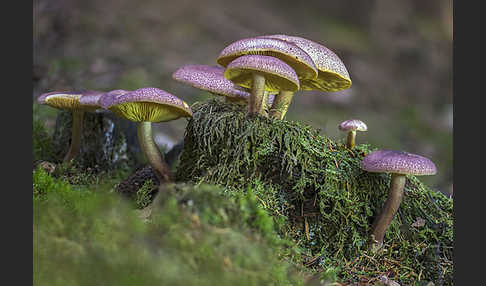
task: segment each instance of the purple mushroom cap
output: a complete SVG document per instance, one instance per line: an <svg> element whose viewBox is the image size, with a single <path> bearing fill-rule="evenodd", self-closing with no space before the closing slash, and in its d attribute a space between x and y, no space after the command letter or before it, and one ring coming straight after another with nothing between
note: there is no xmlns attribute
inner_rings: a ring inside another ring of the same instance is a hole
<svg viewBox="0 0 486 286"><path fill-rule="evenodd" d="M192 117L192 111L186 102L171 94L160 89L151 87L146 87L135 90L131 92L125 93L118 96L113 96L111 101L106 108L107 108L119 116L128 120L138 122L142 122L146 121L151 122L163 122L173 120L182 117Z"/></svg>
<svg viewBox="0 0 486 286"><path fill-rule="evenodd" d="M435 164L427 158L417 155L401 151L387 150L378 150L366 155L362 162L362 169L369 172L377 172L416 175L433 175L437 172Z"/></svg>
<svg viewBox="0 0 486 286"><path fill-rule="evenodd" d="M350 87L352 83L348 72L342 60L332 51L323 45L313 41L301 37L278 34L276 35L269 35L258 37L259 38L267 38L278 39L290 42L294 44L306 52L313 60L318 70L318 75L316 79L306 79L301 81L301 90L339 91Z"/></svg>
<svg viewBox="0 0 486 286"><path fill-rule="evenodd" d="M115 98L124 94L131 92L131 91L121 89L117 89L108 92L102 95L100 99L99 98L99 103L102 108L107 109L111 104L114 99Z"/></svg>
<svg viewBox="0 0 486 286"><path fill-rule="evenodd" d="M317 78L318 73L316 65L310 56L303 50L294 44L280 39L260 38L245 38L232 43L222 50L217 60L218 64L226 67L234 60L239 57L246 55L263 55L276 57L283 61L294 69L300 79L313 79Z"/></svg>
<svg viewBox="0 0 486 286"><path fill-rule="evenodd" d="M101 108L100 102L99 101L101 97L106 93L104 92L92 90L89 90L84 92L83 91L82 95L79 100L80 103L83 107L83 109L91 110L95 110Z"/></svg>
<svg viewBox="0 0 486 286"><path fill-rule="evenodd" d="M79 92L69 91L54 91L50 92L44 93L38 96L37 101L38 104L47 104L46 101L47 98L51 96L60 96L58 97L64 96L68 97L73 96L79 97L83 94Z"/></svg>
<svg viewBox="0 0 486 286"><path fill-rule="evenodd" d="M351 120L347 120L339 124L338 128L342 131L367 131L367 126L365 123L358 119L349 119Z"/></svg>
<svg viewBox="0 0 486 286"><path fill-rule="evenodd" d="M172 78L180 82L188 84L196 88L208 91L214 94L237 98L248 99L250 95L250 93L242 87L236 85L231 81L224 77L224 71L225 69L219 66L199 65L185 65L177 70L172 74Z"/></svg>
<svg viewBox="0 0 486 286"><path fill-rule="evenodd" d="M299 80L297 74L289 65L275 57L259 55L246 55L237 58L228 65L225 71L224 77L239 85L247 88L251 88L252 80L252 73L256 72L265 76L265 91L277 91L282 90L297 91L299 88Z"/></svg>
<svg viewBox="0 0 486 286"><path fill-rule="evenodd" d="M89 90L80 92L72 91L55 91L41 94L37 99L38 104L45 104L60 109L67 109L72 110L74 109L88 111L93 111L100 108L99 100L104 93L104 92L92 90Z"/></svg>

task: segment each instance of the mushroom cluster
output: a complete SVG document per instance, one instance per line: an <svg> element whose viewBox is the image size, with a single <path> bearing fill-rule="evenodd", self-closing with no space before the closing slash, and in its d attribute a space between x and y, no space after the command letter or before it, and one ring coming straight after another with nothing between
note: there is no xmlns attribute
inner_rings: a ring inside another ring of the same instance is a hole
<svg viewBox="0 0 486 286"><path fill-rule="evenodd" d="M339 57L329 49L321 44L301 37L276 34L240 39L226 46L219 54L216 60L218 65L184 65L171 74L174 80L225 98L226 103L247 106L247 113L249 117L258 116L269 117L276 120L283 120L296 91L313 91L334 92L349 88L352 83L348 71ZM173 182L173 175L154 140L152 132L152 123L165 122L184 117L192 117L192 111L186 102L163 90L152 87L144 87L132 91L117 89L107 92L96 91L66 92L57 91L42 94L38 99L38 104L44 104L60 109L71 109L73 117L71 143L63 161L68 162L75 158L81 146L83 121L84 112L90 112L100 109L113 113L126 120L136 122L138 139L142 151L160 182ZM424 157L400 151L378 150L365 156L362 162L362 170L369 172L392 173L388 196L381 211L376 217L371 228L372 249L376 250L382 247L386 230L396 214L404 194L406 175L433 175L437 171L434 163ZM355 146L356 131L367 131L367 125L359 119L344 120L338 127L340 131L347 132L346 148L351 151Z"/></svg>
<svg viewBox="0 0 486 286"><path fill-rule="evenodd" d="M151 124L153 123L170 121L183 117L192 117L192 111L186 102L167 92L157 88L151 87L146 87L131 91L118 89L107 92L97 91L72 92L74 91L64 92L58 91L41 94L37 99L37 103L48 105L60 109L64 109L71 110L73 118L72 127L71 144L68 151L64 157L63 162L68 162L75 158L80 149L82 138L82 132L84 112L88 111L92 112L101 109L112 112L122 118L137 123L137 133L140 146L147 160L160 182L168 182L173 180L172 172L165 162L160 151L153 138Z"/></svg>
<svg viewBox="0 0 486 286"><path fill-rule="evenodd" d="M248 115L253 116L257 115L282 120L285 116L295 92L302 90L317 90L330 92L342 90L351 87L351 81L347 69L337 55L323 45L301 37L282 35L268 35L237 40L224 48L215 61L221 66L187 65L182 67L173 73L172 78L178 81L215 94L225 96L227 101L236 101L242 104L247 104Z"/></svg>

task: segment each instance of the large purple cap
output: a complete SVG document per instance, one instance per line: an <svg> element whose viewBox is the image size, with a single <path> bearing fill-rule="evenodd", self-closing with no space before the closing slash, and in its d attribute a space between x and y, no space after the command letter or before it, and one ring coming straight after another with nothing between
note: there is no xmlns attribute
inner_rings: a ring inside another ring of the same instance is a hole
<svg viewBox="0 0 486 286"><path fill-rule="evenodd" d="M172 74L172 78L183 83L185 83L197 88L219 95L244 99L248 99L250 95L248 91L232 82L224 77L224 68L218 66L200 65L187 65L180 68Z"/></svg>
<svg viewBox="0 0 486 286"><path fill-rule="evenodd" d="M316 65L310 56L303 50L294 44L290 42L278 39L262 38L247 38L236 41L222 50L217 60L218 64L226 67L234 60L239 57L246 55L264 55L278 58L283 61L294 69L300 79L313 79L317 78L318 73Z"/></svg>
<svg viewBox="0 0 486 286"><path fill-rule="evenodd" d="M260 37L262 38L271 38L284 40L293 43L310 55L316 65L318 72L317 79L301 80L301 90L319 90L331 92L346 89L350 87L352 83L348 72L342 60L332 51L323 45L313 41L301 37L278 34L276 35L268 35Z"/></svg>
<svg viewBox="0 0 486 286"><path fill-rule="evenodd" d="M111 97L112 101L106 106L110 110L121 117L131 121L140 122L163 122L173 120L182 117L192 117L192 111L186 102L171 94L160 89L151 87L146 87L117 96Z"/></svg>
<svg viewBox="0 0 486 286"><path fill-rule="evenodd" d="M246 88L251 88L252 82L252 73L259 73L265 77L265 90L270 91L278 91L282 90L295 91L299 90L299 80L297 74L289 65L275 57L258 55L246 55L237 58L228 65L223 76L228 79L237 84Z"/></svg>
<svg viewBox="0 0 486 286"><path fill-rule="evenodd" d="M124 94L131 92L131 91L121 89L117 89L108 92L102 95L99 101L100 106L105 109L108 109L108 106L110 106L114 99Z"/></svg>
<svg viewBox="0 0 486 286"><path fill-rule="evenodd" d="M367 131L367 126L365 123L358 119L352 119L344 121L343 122L339 124L338 128L342 131Z"/></svg>
<svg viewBox="0 0 486 286"><path fill-rule="evenodd" d="M378 172L417 175L433 175L437 172L435 164L427 158L417 155L401 151L387 150L379 150L368 154L362 161L362 169L369 172Z"/></svg>

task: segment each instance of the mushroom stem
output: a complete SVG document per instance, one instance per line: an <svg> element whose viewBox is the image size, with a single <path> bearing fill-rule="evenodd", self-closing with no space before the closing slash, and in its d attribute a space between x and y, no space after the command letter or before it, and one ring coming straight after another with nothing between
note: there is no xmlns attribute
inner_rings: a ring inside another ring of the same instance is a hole
<svg viewBox="0 0 486 286"><path fill-rule="evenodd" d="M262 116L268 117L268 92L264 91L264 93L261 106L260 107L259 114L264 115Z"/></svg>
<svg viewBox="0 0 486 286"><path fill-rule="evenodd" d="M375 219L372 226L372 237L373 241L372 250L376 251L378 249L383 245L384 236L387 229L394 217L401 203L403 196L403 192L406 180L406 176L404 174L400 174L392 173L391 178L390 186L388 196L380 213Z"/></svg>
<svg viewBox="0 0 486 286"><path fill-rule="evenodd" d="M151 122L137 122L137 133L139 141L140 146L143 151L146 158L148 162L152 167L154 171L160 182L168 182L173 180L173 175L170 169L164 160L160 151L153 138L152 133L152 129Z"/></svg>
<svg viewBox="0 0 486 286"><path fill-rule="evenodd" d="M278 119L283 120L293 97L294 93L295 92L289 91L281 90L278 95L276 95L274 100L270 109L270 117Z"/></svg>
<svg viewBox="0 0 486 286"><path fill-rule="evenodd" d="M63 160L64 163L68 162L76 156L77 156L80 150L82 132L84 113L84 111L78 110L72 110L72 126L71 128L72 130L70 147Z"/></svg>
<svg viewBox="0 0 486 286"><path fill-rule="evenodd" d="M264 115L262 111L262 104L263 106L265 80L264 76L256 72L252 73L252 81L251 94L249 99L248 108L248 114L250 115L254 115L258 114L260 115Z"/></svg>
<svg viewBox="0 0 486 286"><path fill-rule="evenodd" d="M350 131L349 130L347 137L347 141L346 146L350 149L354 148L355 144L356 131L354 130Z"/></svg>

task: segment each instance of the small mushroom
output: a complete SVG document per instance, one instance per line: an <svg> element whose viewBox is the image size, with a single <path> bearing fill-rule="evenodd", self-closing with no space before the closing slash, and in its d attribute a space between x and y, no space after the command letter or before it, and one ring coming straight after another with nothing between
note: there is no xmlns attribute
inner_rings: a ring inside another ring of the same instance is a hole
<svg viewBox="0 0 486 286"><path fill-rule="evenodd" d="M338 129L344 132L348 132L346 146L350 149L354 148L355 144L356 131L367 131L367 126L365 123L358 119L352 119L344 121L343 122L339 124Z"/></svg>
<svg viewBox="0 0 486 286"><path fill-rule="evenodd" d="M299 80L297 74L289 65L275 57L259 55L246 55L237 58L228 65L224 73L224 77L239 85L247 88L251 88L251 93L248 108L248 114L251 115L259 114L265 116L265 112L268 95L264 91L273 91L284 90L295 91L299 89Z"/></svg>
<svg viewBox="0 0 486 286"><path fill-rule="evenodd" d="M98 103L100 98L104 93L100 91L89 90L82 92L73 92L57 91L41 94L37 99L38 104L44 104L58 109L71 110L72 114L72 126L71 143L69 149L62 162L68 162L76 156L80 150L84 114L85 111L92 112L102 107Z"/></svg>
<svg viewBox="0 0 486 286"><path fill-rule="evenodd" d="M185 65L175 71L172 75L173 79L199 89L204 90L216 95L224 96L227 102L246 104L250 95L249 90L235 84L224 77L224 68L219 66L199 65Z"/></svg>
<svg viewBox="0 0 486 286"><path fill-rule="evenodd" d="M391 173L391 180L387 198L380 213L375 219L372 226L372 232L371 236L372 242L371 250L376 251L382 247L385 234L387 229L394 217L402 201L406 179L406 175L413 175L417 176L426 175L433 175L437 172L435 164L427 158L406 152L389 150L379 150L370 153L363 158L362 165L362 169L369 172Z"/></svg>
<svg viewBox="0 0 486 286"><path fill-rule="evenodd" d="M257 38L280 39L291 43L297 46L308 54L312 59L315 64L318 71L317 78L299 78L301 82L301 90L318 90L328 92L333 92L349 88L352 83L347 70L340 58L333 52L326 47L313 41L301 37L278 34L276 35L266 35ZM276 98L270 110L270 117L275 118L283 119L287 111L293 97L293 93L282 91Z"/></svg>
<svg viewBox="0 0 486 286"><path fill-rule="evenodd" d="M108 109L120 117L137 123L137 131L139 143L149 164L151 165L160 182L168 182L173 180L172 172L163 159L162 155L153 138L151 122L164 122L174 120L183 117L192 117L192 112L187 103L173 95L160 89L151 87L147 87L138 89L134 91L125 93L121 92L117 95L108 93L102 96L103 107Z"/></svg>

